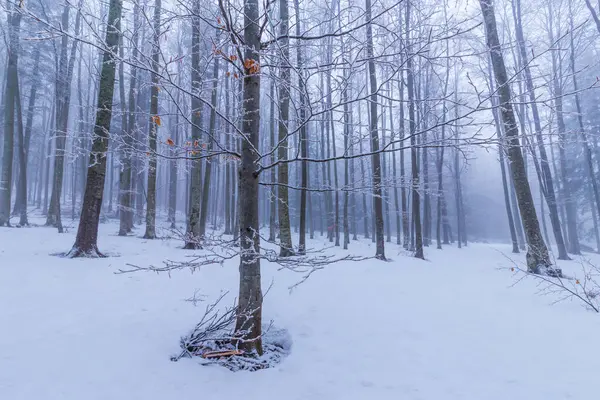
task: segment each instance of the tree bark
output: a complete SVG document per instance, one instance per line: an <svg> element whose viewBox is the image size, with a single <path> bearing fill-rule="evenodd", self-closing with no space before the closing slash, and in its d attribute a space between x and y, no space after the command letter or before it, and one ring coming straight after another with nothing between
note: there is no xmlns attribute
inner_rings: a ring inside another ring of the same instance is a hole
<svg viewBox="0 0 600 400"><path fill-rule="evenodd" d="M159 79L158 75L160 48L160 24L161 0L155 0L154 18L153 45L151 83L150 122L149 125L149 162L147 181L146 223L145 239L152 239L156 238L155 219L156 221L156 192L157 170L157 140L158 128L160 124L160 118L158 114L158 109Z"/></svg>
<svg viewBox="0 0 600 400"><path fill-rule="evenodd" d="M521 24L521 19L520 0L515 0L516 4L516 14L515 28L518 46L525 76L525 82L530 99L536 138L539 148L541 169L545 195L550 214L550 218L559 253L558 258L562 260L569 260L561 229L553 181L542 135L542 130L534 87L525 46L525 41Z"/></svg>
<svg viewBox="0 0 600 400"><path fill-rule="evenodd" d="M188 216L185 242L184 249L195 249L200 248L199 230L200 224L201 179L202 173L202 164L200 158L194 157L197 151L196 147L201 139L201 128L203 124L202 118L203 114L202 110L203 106L200 100L201 92L200 57L200 4L199 0L194 0L193 6L192 29L192 49L191 60L192 64L191 77L191 84L192 88L191 101L192 114L191 119L192 124L191 129L191 133L194 149L192 152L192 163L190 177L191 182L190 187Z"/></svg>
<svg viewBox="0 0 600 400"><path fill-rule="evenodd" d="M302 160L301 163L301 178L299 222L299 241L298 254L306 254L306 214L308 182L308 173L309 165L306 159L308 156L308 139L306 115L305 80L303 69L303 50L302 45L298 42L297 55L297 68L299 72L299 79L300 115L300 119L299 123L302 124L300 130L300 151ZM296 19L296 36L301 37L301 22L299 4L299 0L294 0L294 4Z"/></svg>
<svg viewBox="0 0 600 400"><path fill-rule="evenodd" d="M6 6L11 8L7 10L8 28L8 56L4 102L4 141L2 161L2 173L0 176L0 226L10 226L10 215L13 161L14 153L15 115L15 97L17 92L18 60L20 50L19 45L21 14L17 8L16 2L10 1Z"/></svg>
<svg viewBox="0 0 600 400"><path fill-rule="evenodd" d="M73 40L68 57L68 39L67 35L63 35L62 39L59 66L57 73L56 88L56 120L54 171L54 175L52 191L46 223L46 225L57 227L59 232L62 233L63 229L61 217L61 196L63 184L64 168L64 162L68 124L71 93L71 83L73 74L77 45L77 41ZM70 6L68 3L64 8L61 21L63 27L69 26L69 14ZM80 8L82 4L81 0L80 1L75 23L75 32L78 32L81 18Z"/></svg>
<svg viewBox="0 0 600 400"><path fill-rule="evenodd" d="M106 154L108 146L111 121L116 68L116 55L119 37L122 6L122 0L111 0L109 6L108 21L106 33L106 50L103 55L95 125L87 177L86 186L78 230L74 246L68 254L69 257L102 257L97 245L98 229L106 171Z"/></svg>
<svg viewBox="0 0 600 400"><path fill-rule="evenodd" d="M375 214L375 226L376 250L375 257L385 261L384 229L382 195L381 178L381 161L379 151L379 140L377 122L377 111L378 107L377 88L377 83L374 59L373 42L371 0L365 0L367 29L366 31L367 39L366 47L367 52L370 83L370 121L369 125L371 142L373 182L374 210Z"/></svg>
<svg viewBox="0 0 600 400"><path fill-rule="evenodd" d="M207 141L207 148L208 156L206 160L205 173L203 184L203 191L201 204L199 238L203 241L206 231L206 223L207 219L209 198L211 178L212 168L212 163L216 161L216 159L211 159L210 154L212 152L214 142L217 141L216 130L216 117L217 95L219 64L219 58L218 56L214 58L213 71L213 81L211 93L211 111L209 121L209 137Z"/></svg>
<svg viewBox="0 0 600 400"><path fill-rule="evenodd" d="M122 121L127 125L123 127L124 139L124 146L120 184L120 219L119 236L124 236L131 232L133 225L133 218L134 212L133 207L133 175L132 162L133 140L135 133L135 112L137 92L136 94L138 69L133 64L130 68L130 77L128 99L129 114ZM136 2L133 11L133 25L134 27L132 35L132 60L134 64L137 62L138 56L139 8ZM125 85L123 76L123 90Z"/></svg>
<svg viewBox="0 0 600 400"><path fill-rule="evenodd" d="M262 299L260 261L260 244L258 206L259 176L257 172L260 154L256 153L260 142L260 64L259 7L258 0L244 0L244 39L245 43L244 58L251 61L246 64L251 68L245 68L243 82L243 98L242 107L243 113L241 155L238 184L240 200L239 212L240 216L239 234L241 251L240 256L240 282L234 343L240 349L251 354L262 355Z"/></svg>
<svg viewBox="0 0 600 400"><path fill-rule="evenodd" d="M289 197L288 193L289 171L287 160L288 156L288 131L289 117L290 87L291 83L289 58L289 13L288 0L280 0L279 8L280 14L280 35L284 37L280 40L280 78L281 86L279 90L279 127L278 158L281 163L278 166L278 205L280 236L280 257L287 257L294 254L291 235L289 209Z"/></svg>
<svg viewBox="0 0 600 400"><path fill-rule="evenodd" d="M553 80L553 95L556 114L556 119L559 138L559 157L560 171L562 182L562 196L566 215L568 252L572 254L581 255L577 226L576 200L572 188L571 175L568 169L565 150L567 144L566 129L563 112L562 67L562 61L557 60L557 55L555 50L552 54ZM553 20L554 14L552 2L548 2L549 10L549 40L552 46L555 41L555 37L553 29ZM557 35L560 36L560 30Z"/></svg>
<svg viewBox="0 0 600 400"><path fill-rule="evenodd" d="M496 21L492 0L480 0L486 33L486 41L490 53L495 79L498 87L501 115L505 133L505 140L508 147L507 152L521 216L527 238L528 246L526 258L528 270L535 273L547 273L560 274L560 270L549 268L551 264L547 248L543 240L528 180L526 175L523 157L519 147L519 132L511 102L511 93L497 30Z"/></svg>
<svg viewBox="0 0 600 400"><path fill-rule="evenodd" d="M414 84L414 80L412 62L412 55L409 53L406 60L407 70L407 81L409 108L410 138L411 150L412 184L412 208L414 235L414 257L424 259L423 244L420 209L419 176L419 172L417 160L416 133L415 107ZM407 2L406 9L405 21L407 41L407 46L410 46L410 19L411 13L410 6L410 2Z"/></svg>

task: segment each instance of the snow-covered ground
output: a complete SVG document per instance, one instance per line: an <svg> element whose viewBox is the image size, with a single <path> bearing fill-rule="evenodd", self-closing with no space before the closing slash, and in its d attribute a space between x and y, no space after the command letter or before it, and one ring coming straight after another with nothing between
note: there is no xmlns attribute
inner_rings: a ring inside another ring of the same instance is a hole
<svg viewBox="0 0 600 400"><path fill-rule="evenodd" d="M256 372L233 372L218 366L205 367L192 358L172 362L169 357L178 353L179 338L193 327L205 309L202 303L195 307L185 300L198 291L210 301L226 290L231 291L231 301L237 292L238 265L234 262L205 267L197 273L177 272L169 276L150 273L114 274L127 263L158 266L165 259L182 259L193 252L181 250L177 240L144 240L138 237L118 238L116 224L102 224L99 243L101 250L117 256L104 259L64 259L51 254L70 250L76 230L60 235L52 228L0 228L0 400L120 400L301 399L506 400L595 399L600 392L600 316L571 301L552 304L560 295L539 296L537 283L530 279L511 287L516 278L502 267L510 267L510 247L503 245L472 244L467 248L426 249L427 262L404 256L396 245L386 244L390 261L339 262L315 273L309 280L290 293L288 287L299 280L298 275L263 263L263 286L274 285L265 299L264 318L289 331L293 341L292 353L277 367ZM371 241L351 242L353 254L373 254ZM577 261L558 264L568 270L577 271ZM324 243L314 240L311 247L322 247Z"/></svg>

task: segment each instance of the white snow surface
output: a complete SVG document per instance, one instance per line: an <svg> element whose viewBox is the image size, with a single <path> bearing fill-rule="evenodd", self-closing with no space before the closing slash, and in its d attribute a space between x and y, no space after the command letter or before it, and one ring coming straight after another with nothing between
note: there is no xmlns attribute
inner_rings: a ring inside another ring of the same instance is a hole
<svg viewBox="0 0 600 400"><path fill-rule="evenodd" d="M237 294L238 260L205 267L193 274L183 270L169 275L144 272L122 275L114 273L128 264L159 265L164 259L181 260L195 252L180 249L180 240L143 240L141 227L133 237L118 237L116 222L101 224L99 248L114 256L103 259L64 259L51 254L68 251L74 242L75 226L63 235L48 227L0 228L0 400L121 400L300 399L507 400L596 399L600 392L600 316L569 300L555 304L560 295L540 296L538 283L530 278L516 285L513 273L501 267L511 267L509 245L471 244L465 249L426 247L426 262L412 258L394 244L385 243L389 261L340 262L317 272L291 293L288 288L302 277L263 262L263 289L274 283L265 299L263 319L288 330L293 342L291 353L275 368L253 372L232 372L220 366L201 366L198 359L169 360L179 352L179 339L198 322L206 304L193 305L185 300L198 291L211 302L223 291L230 291L228 306ZM350 243L352 254L372 255L375 249L369 239ZM577 275L578 261L559 262L559 266ZM319 248L328 244L317 234L308 247ZM587 254L592 261L600 263L600 257ZM340 248L331 250L340 255L347 254ZM524 254L513 256L521 263Z"/></svg>

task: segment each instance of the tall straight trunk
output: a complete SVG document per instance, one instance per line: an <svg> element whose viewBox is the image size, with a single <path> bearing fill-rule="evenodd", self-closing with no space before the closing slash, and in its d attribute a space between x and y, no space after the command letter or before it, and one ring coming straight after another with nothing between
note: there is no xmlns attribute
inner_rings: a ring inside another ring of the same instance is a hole
<svg viewBox="0 0 600 400"><path fill-rule="evenodd" d="M244 0L244 22L245 60L252 60L252 65L244 70L242 108L244 116L242 126L244 138L241 144L241 160L238 183L240 200L239 204L240 224L239 228L241 252L240 257L240 282L234 343L238 348L251 354L262 355L262 299L260 261L260 243L258 205L259 177L257 171L259 160L259 155L254 149L258 148L260 141L260 77L258 69L260 65L259 7L258 0Z"/></svg>
<svg viewBox="0 0 600 400"><path fill-rule="evenodd" d="M565 148L567 144L566 129L563 112L562 67L562 57L558 61L556 51L552 51L553 81L553 95L556 114L556 119L559 137L559 155L560 171L562 182L562 194L566 216L568 245L568 252L574 254L581 255L577 226L576 200L573 193L570 172L568 171ZM548 2L549 12L549 40L552 45L555 41L555 37L553 29L553 20L554 14L552 2ZM556 34L560 37L560 31Z"/></svg>
<svg viewBox="0 0 600 400"><path fill-rule="evenodd" d="M52 153L54 140L55 108L55 97L54 95L50 117L50 121L47 130L49 132L49 136L47 148L46 163L44 183L44 201L42 215L47 215L48 209L49 197L48 197L50 177L50 171L53 166L53 160Z"/></svg>
<svg viewBox="0 0 600 400"><path fill-rule="evenodd" d="M523 71L525 75L525 82L527 90L529 94L535 130L535 136L539 147L541 164L542 177L545 188L544 192L548 206L553 230L559 253L558 258L562 260L569 259L563 237L560 224L552 174L551 174L549 162L542 135L542 130L535 91L528 61L521 21L521 15L520 0L515 0L516 5L515 14L516 18L515 25L515 29L519 51L523 65Z"/></svg>
<svg viewBox="0 0 600 400"><path fill-rule="evenodd" d="M4 143L2 159L2 173L0 176L0 226L10 226L10 215L13 161L14 151L15 117L15 98L17 91L17 85L19 46L19 42L21 14L17 8L16 2L7 2L7 7L11 8L7 10L8 20L8 57L4 98Z"/></svg>
<svg viewBox="0 0 600 400"><path fill-rule="evenodd" d="M120 216L119 236L124 236L131 232L133 225L133 189L132 185L134 177L132 165L133 137L135 133L135 112L136 96L137 76L138 70L133 64L130 68L130 77L128 99L128 104L125 103L125 85L123 69L123 62L121 62L119 72L120 84L120 88L122 99L122 110L124 117L122 118L124 139L122 157L122 169L120 175L120 191L119 198ZM132 37L132 58L134 65L138 57L139 8L136 2L133 9L134 27ZM126 109L127 105L129 109L127 114Z"/></svg>
<svg viewBox="0 0 600 400"><path fill-rule="evenodd" d="M490 53L495 79L498 87L501 115L505 133L505 142L508 147L507 152L510 164L513 181L518 201L521 218L526 232L528 246L526 258L528 270L535 273L547 273L551 271L556 274L560 274L560 270L548 269L551 264L548 251L542 237L530 187L527 179L523 157L519 147L519 132L511 102L512 97L497 30L496 20L492 0L480 0L486 33L486 40Z"/></svg>
<svg viewBox="0 0 600 400"><path fill-rule="evenodd" d="M327 113L327 123L328 131L327 144L328 152L327 157L330 158L329 149L331 148L331 155L334 160L328 163L328 174L331 184L331 176L333 173L333 188L334 194L331 196L333 201L331 213L331 232L330 241L335 240L335 246L340 246L339 213L339 209L338 172L337 167L336 152L335 128L333 111L332 90L327 90L327 107L329 111ZM331 59L333 55L333 39L330 37L328 44L327 57L328 63L331 63ZM328 70L326 77L326 87L331 89L331 70ZM332 9L335 9L336 5L336 0L332 0ZM329 147L331 140L331 147Z"/></svg>
<svg viewBox="0 0 600 400"><path fill-rule="evenodd" d="M429 86L430 73L428 68L426 68L425 75L425 79L423 91L423 99L422 116L420 119L423 125L423 132L421 140L425 144L422 149L422 162L423 184L423 238L424 246L429 246L431 242L431 207L429 183L429 151L427 145L428 138L427 137L428 112Z"/></svg>
<svg viewBox="0 0 600 400"><path fill-rule="evenodd" d="M404 103L402 102L399 107L399 134L402 150L400 150L400 174L401 196L401 209L402 231L403 239L402 243L404 249L408 250L409 242L409 216L407 200L407 187L406 182L405 159L405 154L404 150L405 144L405 124ZM400 99L404 100L404 79L400 79L399 85Z"/></svg>
<svg viewBox="0 0 600 400"><path fill-rule="evenodd" d="M269 197L270 212L269 213L269 242L274 242L276 239L277 202L277 178L276 169L272 169L269 171L271 183ZM271 79L270 86L270 111L269 115L270 119L269 121L270 145L271 153L270 162L275 164L276 158L274 150L276 145L275 132L275 79Z"/></svg>
<svg viewBox="0 0 600 400"><path fill-rule="evenodd" d="M136 112L135 116L136 124L136 143L137 157L133 173L135 177L135 219L137 224L140 225L143 223L144 211L144 207L146 192L144 179L145 175L143 155L146 150L143 144L147 141L144 132L145 121L141 122L141 117L147 115L148 111L144 106L147 102L146 91L142 85L146 78L145 75L138 79L137 95L136 100ZM144 36L144 29L142 29L142 39L140 43L145 43Z"/></svg>
<svg viewBox="0 0 600 400"><path fill-rule="evenodd" d="M514 184L511 177L508 183L510 196L512 213L514 217L515 228L516 230L519 243L519 250L526 250L526 245L525 241L523 225L520 216Z"/></svg>
<svg viewBox="0 0 600 400"><path fill-rule="evenodd" d="M118 76L119 84L119 91L121 111L121 127L122 147L120 150L120 159L121 167L119 173L119 178L118 207L120 224L119 231L119 236L124 236L128 233L127 228L127 216L128 210L125 208L128 207L127 200L129 195L128 190L128 186L131 181L131 169L128 165L129 152L128 137L128 119L126 97L125 93L124 58L123 36L121 36L119 42L119 53L121 60L119 64Z"/></svg>
<svg viewBox="0 0 600 400"><path fill-rule="evenodd" d="M200 158L195 156L198 150L196 148L201 138L201 128L203 124L202 118L203 114L202 110L203 106L200 100L201 92L200 57L200 0L194 0L193 6L192 29L192 49L191 60L192 64L191 77L191 84L192 88L191 99L191 133L194 149L191 153L192 157L190 177L191 183L190 182L189 204L186 233L184 249L196 249L200 247L200 212L201 190L202 162Z"/></svg>
<svg viewBox="0 0 600 400"><path fill-rule="evenodd" d="M67 35L63 35L61 46L61 52L59 62L59 68L57 72L56 87L56 128L55 139L54 176L49 209L46 222L46 225L58 227L59 234L63 232L63 228L61 218L61 195L63 186L64 164L69 113L71 93L71 84L78 41L73 40L68 56L68 39ZM61 20L62 26L66 27L69 26L69 16L70 6L68 3L64 8ZM81 16L80 10L82 4L82 0L80 0L75 23L75 32L79 31Z"/></svg>
<svg viewBox="0 0 600 400"><path fill-rule="evenodd" d="M442 205L444 201L443 172L445 150L446 146L445 140L447 115L446 97L448 90L450 74L450 61L447 57L445 68L444 84L442 94L442 115L441 136L440 140L441 146L436 150L437 154L437 164L436 162L438 184L437 189L436 216L436 241L437 249L442 249L442 230L443 216L444 218ZM449 53L449 44L447 41L446 46L446 52ZM444 8L444 17L447 22L447 13Z"/></svg>
<svg viewBox="0 0 600 400"><path fill-rule="evenodd" d="M462 199L461 170L459 159L459 151L458 147L459 143L459 128L457 122L455 125L455 138L454 161L455 183L455 202L457 225L457 245L460 249L464 243L466 246L466 244L463 220L464 213ZM455 95L455 118L458 122L459 115L459 105L457 95L458 90L457 85L458 81L458 77L456 77Z"/></svg>
<svg viewBox="0 0 600 400"><path fill-rule="evenodd" d="M308 139L306 115L305 78L303 71L303 50L302 45L298 42L297 57L297 68L300 72L299 79L300 115L300 119L299 123L302 124L300 130L300 151L302 160L301 163L301 179L299 220L299 241L298 254L306 254L306 218L307 194L309 182L308 174L309 165L306 159L308 156ZM301 37L301 20L300 15L299 0L294 0L294 6L296 18L296 36Z"/></svg>
<svg viewBox="0 0 600 400"><path fill-rule="evenodd" d="M98 229L106 171L106 153L108 148L116 70L116 55L120 31L122 0L110 0L106 36L106 49L103 55L95 124L86 183L85 192L77 235L72 250L68 253L68 257L99 257L104 256L99 251L97 245Z"/></svg>
<svg viewBox="0 0 600 400"><path fill-rule="evenodd" d="M349 162L348 158L344 158L344 192L343 215L343 230L344 234L343 243L343 248L348 250L348 245L350 241L349 222L348 218L349 196L350 179L349 172ZM347 86L344 84L342 94L342 100L344 104L344 114L343 118L344 124L344 155L347 154L350 143L349 142L349 138L351 130L348 100ZM346 70L344 68L344 81L347 83L348 78Z"/></svg>
<svg viewBox="0 0 600 400"><path fill-rule="evenodd" d="M414 83L414 79L412 63L412 55L408 52L406 62L407 70L407 83L409 107L410 140L411 148L412 185L412 208L413 222L412 227L414 230L414 257L424 259L422 231L421 222L419 183L419 170L417 160L416 133L415 106ZM410 2L407 2L406 7L405 23L406 29L407 45L410 45L410 19L411 15Z"/></svg>
<svg viewBox="0 0 600 400"><path fill-rule="evenodd" d="M569 4L570 45L570 71L572 75L573 92L574 92L577 115L578 126L585 159L587 177L591 185L591 191L593 194L593 200L590 204L593 210L595 201L595 211L594 224L597 225L597 217L600 217L600 192L596 178L595 180L592 152L590 146L589 139L584 126L583 117L579 95L579 90L576 72L576 58L575 54L573 14L570 1ZM597 251L600 252L600 236L598 236L598 229L595 225L597 247ZM592 13L595 13L588 0L586 2ZM598 30L600 34L600 25Z"/></svg>
<svg viewBox="0 0 600 400"><path fill-rule="evenodd" d="M80 130L80 143L82 155L79 160L79 167L81 171L79 184L81 188L80 193L80 200L83 204L83 198L85 193L87 165L89 148L89 141L88 136L91 135L93 128L90 122L93 117L92 112L94 108L92 104L95 100L96 94L95 90L92 98L90 89L86 91L86 100L84 106L83 99L83 88L80 74L78 74L78 89L79 87L78 99L80 107L80 122L79 126ZM87 86L91 87L93 83L92 74L88 74L88 79ZM92 64L92 58L90 54L89 60L89 64Z"/></svg>
<svg viewBox="0 0 600 400"><path fill-rule="evenodd" d="M168 200L168 219L171 225L170 226L171 229L176 229L177 194L178 180L178 169L177 150L180 146L179 131L179 113L177 107L174 111L175 115L174 120L175 125L174 136L174 141L175 149L172 149L171 154L172 159L169 162L169 177ZM178 62L178 84L181 88L182 82L182 77L181 64ZM176 96L177 105L181 103L181 95L179 90ZM228 195L226 199L230 199Z"/></svg>
<svg viewBox="0 0 600 400"><path fill-rule="evenodd" d="M394 192L395 221L396 227L396 244L401 245L401 217L399 196L398 187L397 161L396 150L396 140L394 126L394 121L393 104L392 100L393 96L393 85L387 85L390 89L389 113L392 147L392 173ZM401 148L404 145L400 144Z"/></svg>
<svg viewBox="0 0 600 400"><path fill-rule="evenodd" d="M358 228L357 225L357 196L355 188L356 170L355 164L354 151L354 135L352 135L352 130L350 130L349 146L350 160L350 174L351 206L350 204L351 212L351 222L352 240L358 240L357 233ZM349 119L350 127L354 126L353 125L353 109L350 104L348 108L349 115Z"/></svg>
<svg viewBox="0 0 600 400"><path fill-rule="evenodd" d="M149 133L149 162L147 178L146 217L146 230L144 236L145 239L152 239L156 238L155 220L156 218L156 192L157 170L157 138L158 128L160 124L160 118L158 114L158 97L159 89L158 85L159 81L158 73L160 50L160 26L161 0L155 0L152 59L151 86L150 114Z"/></svg>
<svg viewBox="0 0 600 400"><path fill-rule="evenodd" d="M517 235L510 200L509 184L507 178L505 160L505 150L502 146L502 126L500 121L500 117L498 113L498 105L497 96L492 95L490 99L498 143L498 150L504 197L507 216L512 245L512 253L519 253L519 247L517 239ZM494 79L491 68L491 62L488 62L488 75L489 79L490 93L495 93L494 83Z"/></svg>
<svg viewBox="0 0 600 400"><path fill-rule="evenodd" d="M288 0L280 0L279 6L280 18L280 35L284 37L280 42L280 78L281 86L279 89L279 107L278 160L281 162L278 166L278 205L280 236L280 257L287 257L294 254L291 235L289 209L289 194L288 196L289 169L287 161L288 155L288 134L289 114L290 92L291 81L289 59L289 13Z"/></svg>
<svg viewBox="0 0 600 400"><path fill-rule="evenodd" d="M40 77L39 77L40 51L37 47L34 51L34 60L33 69L31 77L31 84L27 112L27 116L24 134L24 141L23 145L25 154L25 164L27 164L29 153L35 106ZM27 191L25 182L25 191L18 190L15 202L15 209L13 213L18 213L22 215L23 207L27 208L27 200L22 197ZM18 186L21 188L23 184L22 180L27 178L19 172L19 182Z"/></svg>
<svg viewBox="0 0 600 400"><path fill-rule="evenodd" d="M42 194L44 182L44 171L48 172L47 171L48 160L46 156L46 149L49 145L49 141L51 136L48 133L50 129L44 129L42 136L42 143L40 149L39 157L37 167L38 165L38 179L36 191L36 196L35 200L36 204L36 209L40 209L42 206ZM47 118L46 111L47 107L45 104L43 107L42 125L44 126L47 125L46 118Z"/></svg>
<svg viewBox="0 0 600 400"><path fill-rule="evenodd" d="M373 179L373 188L375 220L375 228L376 248L375 257L385 261L384 228L381 179L381 161L379 151L378 119L377 117L378 103L376 70L375 69L373 43L372 20L371 0L365 0L365 13L367 25L366 36L367 34L367 52L370 83L370 137L372 157L371 156Z"/></svg>
<svg viewBox="0 0 600 400"><path fill-rule="evenodd" d="M203 241L206 230L206 225L208 210L209 197L212 171L212 164L217 161L209 156L213 149L213 144L218 141L216 127L217 90L218 85L219 57L215 57L213 64L213 80L211 94L211 109L209 123L209 134L207 146L208 157L206 159L205 173L203 183L203 191L201 204L199 238Z"/></svg>
<svg viewBox="0 0 600 400"><path fill-rule="evenodd" d="M225 219L224 221L225 225L224 234L229 235L233 234L233 227L231 221L232 210L234 202L232 202L231 195L234 190L232 186L231 171L231 161L228 157L225 161L225 214ZM225 117L229 120L231 116L230 95L230 79L225 79ZM225 149L229 151L231 148L231 135L225 132Z"/></svg>
<svg viewBox="0 0 600 400"><path fill-rule="evenodd" d="M557 165L559 162L556 157L554 149L554 145L552 136L549 136L549 141L550 157L552 168L552 172L555 177L557 177L557 208L559 213L559 217L562 235L564 239L566 247L569 248L569 236L565 226L565 221L567 221L566 214L566 198L564 190L564 186L561 181L562 177L559 173Z"/></svg>
<svg viewBox="0 0 600 400"><path fill-rule="evenodd" d="M381 175L383 183L382 185L383 189L382 192L384 207L384 223L386 242L391 242L391 230L390 207L390 198L388 186L389 186L389 173L387 163L388 165L388 158L385 152L382 152L381 157L382 171ZM382 121L382 130L381 145L382 149L386 149L386 131L387 133L386 123L387 119L385 114L385 107L382 103L381 108L382 113L381 117Z"/></svg>
<svg viewBox="0 0 600 400"><path fill-rule="evenodd" d="M367 240L369 237L368 209L367 207L366 191L361 189L362 195L362 204L363 224L364 236ZM363 148L362 122L362 113L359 106L359 142L359 151L362 155L364 151ZM365 164L364 157L360 157L361 177L361 181L363 188L367 183L365 169Z"/></svg>
<svg viewBox="0 0 600 400"><path fill-rule="evenodd" d="M25 137L22 116L22 111L20 89L18 79L18 75L17 73L16 92L14 97L17 119L17 134L18 144L17 148L19 155L18 159L19 163L19 177L17 190L17 194L20 194L21 202L19 206L15 204L15 208L18 209L20 217L19 225L24 226L28 225L27 212L27 153L25 147Z"/></svg>

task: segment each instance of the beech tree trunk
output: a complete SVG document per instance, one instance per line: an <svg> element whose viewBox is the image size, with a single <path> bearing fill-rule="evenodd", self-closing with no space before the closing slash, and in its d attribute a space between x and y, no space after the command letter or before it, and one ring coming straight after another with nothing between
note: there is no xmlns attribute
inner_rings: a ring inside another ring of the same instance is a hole
<svg viewBox="0 0 600 400"><path fill-rule="evenodd" d="M87 172L86 186L78 230L75 243L67 256L72 257L102 257L97 245L98 228L103 196L106 170L106 153L108 148L110 127L111 123L116 66L116 55L120 32L120 27L122 4L122 0L110 0L106 36L106 50L103 55L95 124L89 166Z"/></svg>
<svg viewBox="0 0 600 400"><path fill-rule="evenodd" d="M128 118L123 118L123 122L128 124L123 127L124 135L124 144L125 148L123 152L122 169L120 176L120 219L119 236L124 236L131 232L133 228L133 218L134 214L133 205L133 182L134 180L132 164L133 140L135 133L136 122L135 124L136 115L135 111L137 98L137 82L138 68L132 65L130 68L130 77L128 99ZM139 8L136 2L133 11L133 25L134 27L132 35L132 58L134 64L137 60L138 56ZM125 85L123 76L123 86Z"/></svg>
<svg viewBox="0 0 600 400"><path fill-rule="evenodd" d="M291 83L289 59L289 21L289 13L288 0L280 0L279 6L280 16L280 35L284 37L279 41L280 47L280 79L281 85L279 88L279 126L278 159L281 163L278 166L278 205L280 236L280 257L287 257L294 254L290 226L288 185L289 179L289 169L287 161L288 157L288 131L289 117L290 87Z"/></svg>
<svg viewBox="0 0 600 400"><path fill-rule="evenodd" d="M202 162L200 158L195 156L198 151L197 147L201 138L201 128L203 124L202 118L203 114L202 110L203 106L200 100L201 93L200 58L200 0L194 0L193 7L192 27L191 82L192 90L191 97L192 121L191 133L194 149L190 153L192 160L191 164L190 181L189 206L187 222L186 235L184 249L195 249L200 248L200 241L199 237L200 231L200 212L201 190Z"/></svg>
<svg viewBox="0 0 600 400"><path fill-rule="evenodd" d="M543 240L528 180L526 175L523 157L520 149L518 128L511 102L511 93L497 30L496 20L492 0L480 0L486 33L486 40L490 53L495 79L498 87L501 115L505 133L505 143L516 193L521 217L527 238L528 246L526 258L529 271L536 273L548 272L551 263L546 245ZM559 270L551 269L555 273L560 273Z"/></svg>
<svg viewBox="0 0 600 400"><path fill-rule="evenodd" d="M302 160L301 163L301 179L299 221L299 239L298 254L306 254L306 244L307 194L309 182L308 175L309 163L305 160L308 156L308 137L306 115L305 78L303 71L303 50L300 43L298 43L297 56L297 68L299 72L299 79L300 115L300 119L299 123L302 124L300 131L300 151ZM299 4L299 0L294 0L294 6L296 18L296 36L301 37L301 21Z"/></svg>
<svg viewBox="0 0 600 400"><path fill-rule="evenodd" d="M552 226L559 253L558 258L562 260L569 259L561 229L553 180L548 159L546 152L542 135L542 129L533 82L529 65L521 23L520 0L515 0L516 4L516 14L515 29L517 38L517 42L523 65L523 69L525 76L525 82L530 99L531 107L535 130L535 135L539 148L540 153L541 175L543 182L545 195L550 214L550 219Z"/></svg>
<svg viewBox="0 0 600 400"><path fill-rule="evenodd" d="M406 63L407 67L407 81L409 108L410 139L411 149L412 185L412 208L414 235L414 257L424 259L422 230L421 221L419 183L419 172L417 160L416 133L415 107L414 84L414 80L412 62L412 56L409 52ZM410 2L407 2L406 7L405 24L406 28L407 44L410 44L410 18L411 14L410 7Z"/></svg>
<svg viewBox="0 0 600 400"><path fill-rule="evenodd" d="M160 118L158 114L158 95L159 91L158 82L158 75L160 48L160 24L161 0L155 0L154 18L153 47L152 62L151 85L150 119L149 128L149 161L147 183L146 222L146 230L144 236L145 239L152 239L156 238L155 226L156 212L156 192L157 170L157 140L158 128L160 125Z"/></svg>
<svg viewBox="0 0 600 400"><path fill-rule="evenodd" d="M0 176L0 226L10 226L10 218L11 194L13 174L14 139L15 131L15 98L17 91L18 79L17 81L18 72L19 42L21 14L17 8L17 2L11 1L6 4L11 9L7 10L8 20L8 56L4 102L4 142L2 158L2 172Z"/></svg>
<svg viewBox="0 0 600 400"><path fill-rule="evenodd" d="M73 40L70 50L70 54L68 56L68 39L67 35L63 35L61 46L61 51L56 83L56 120L54 171L54 176L49 208L46 223L46 225L57 227L59 234L63 232L61 216L61 199L63 183L64 169L64 159L65 155L71 93L71 83L73 74L75 57L77 48L77 41ZM63 11L61 21L63 27L69 26L69 15L70 5L66 4ZM78 32L81 18L80 8L81 10L82 0L80 0L75 23L75 32Z"/></svg>
<svg viewBox="0 0 600 400"><path fill-rule="evenodd" d="M373 44L372 19L371 0L365 0L367 29L366 33L367 37L367 52L370 83L370 130L372 161L374 207L375 221L375 232L376 248L375 257L385 261L384 229L382 195L381 178L381 161L379 151L378 119L377 114L378 107L377 88L377 80L374 59Z"/></svg>
<svg viewBox="0 0 600 400"><path fill-rule="evenodd" d="M219 57L215 57L213 67L213 83L211 93L211 110L209 122L209 137L207 141L207 148L208 156L206 160L205 174L203 184L203 191L201 205L199 237L203 241L206 230L206 227L211 179L212 167L213 162L216 162L216 157L214 160L209 156L213 149L213 143L218 140L216 134L216 117L217 95L219 64Z"/></svg>
<svg viewBox="0 0 600 400"><path fill-rule="evenodd" d="M249 68L245 68L243 80L243 97L242 108L243 112L241 154L238 184L240 200L239 205L240 222L239 229L241 251L240 256L240 282L234 344L243 351L260 355L263 353L262 342L262 299L260 261L260 243L258 209L259 176L257 172L260 155L254 150L259 148L260 138L260 65L259 7L258 0L244 0L244 37L245 45L244 56L245 60L253 60Z"/></svg>

